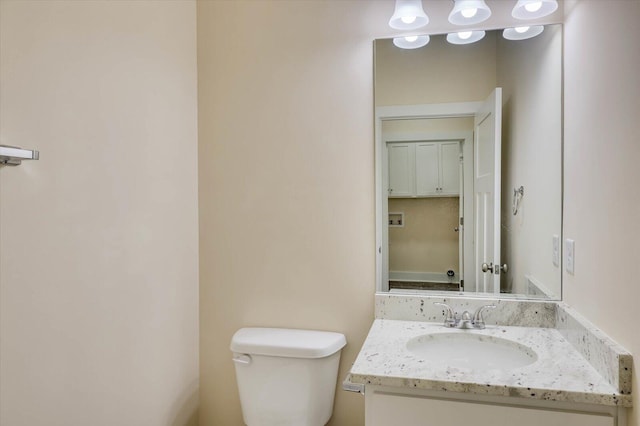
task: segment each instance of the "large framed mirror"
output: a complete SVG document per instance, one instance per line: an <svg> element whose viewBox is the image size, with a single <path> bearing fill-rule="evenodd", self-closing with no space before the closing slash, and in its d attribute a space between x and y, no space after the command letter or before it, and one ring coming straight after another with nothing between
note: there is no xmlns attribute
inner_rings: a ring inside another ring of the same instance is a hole
<svg viewBox="0 0 640 426"><path fill-rule="evenodd" d="M454 44L447 41L447 35L431 35L428 45L414 49L398 48L391 38L375 40L375 95L377 291L398 293L437 292L561 300L562 234L562 25L546 25L541 34L529 39L515 40L505 39L502 30L487 31L483 38L471 44Z"/></svg>

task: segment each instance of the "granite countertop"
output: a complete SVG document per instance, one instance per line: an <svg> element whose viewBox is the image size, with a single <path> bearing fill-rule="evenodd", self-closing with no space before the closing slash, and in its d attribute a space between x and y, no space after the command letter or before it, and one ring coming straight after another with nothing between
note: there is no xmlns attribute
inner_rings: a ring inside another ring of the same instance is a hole
<svg viewBox="0 0 640 426"><path fill-rule="evenodd" d="M551 401L559 401L627 407L631 405L631 396L620 392L592 366L556 328L489 325L483 330L468 330L445 328L441 323L384 319L376 319L350 373L350 381L359 384L397 387L527 398ZM508 371L494 370L478 370L435 366L406 349L406 342L414 337L433 333L470 333L497 337L517 342L533 349L539 358L531 364Z"/></svg>

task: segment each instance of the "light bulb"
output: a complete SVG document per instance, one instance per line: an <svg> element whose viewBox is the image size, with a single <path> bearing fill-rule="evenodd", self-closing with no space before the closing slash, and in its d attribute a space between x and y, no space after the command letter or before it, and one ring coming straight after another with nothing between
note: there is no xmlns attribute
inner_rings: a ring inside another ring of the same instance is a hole
<svg viewBox="0 0 640 426"><path fill-rule="evenodd" d="M537 2L529 3L528 3L523 7L529 12L537 12L542 6L542 2L538 1Z"/></svg>
<svg viewBox="0 0 640 426"><path fill-rule="evenodd" d="M458 32L458 37L463 40L469 39L471 37L472 33L472 31L466 31L462 32Z"/></svg>
<svg viewBox="0 0 640 426"><path fill-rule="evenodd" d="M464 9L460 12L461 14L464 18L470 18L474 17L477 13L478 9L476 8L466 8L468 9Z"/></svg>
<svg viewBox="0 0 640 426"><path fill-rule="evenodd" d="M503 31L503 37L508 40L524 40L535 37L540 34L544 31L544 27L540 25L535 26L524 26L512 28L508 28Z"/></svg>
<svg viewBox="0 0 640 426"><path fill-rule="evenodd" d="M393 44L397 47L404 49L415 49L420 48L428 44L430 39L429 35L413 35L411 36L397 37L393 39Z"/></svg>
<svg viewBox="0 0 640 426"><path fill-rule="evenodd" d="M396 3L394 13L389 21L389 26L394 29L403 30L414 30L422 27L428 24L429 19L422 7L422 0L395 0Z"/></svg>
<svg viewBox="0 0 640 426"><path fill-rule="evenodd" d="M512 11L512 16L517 19L527 20L530 19L535 19L550 15L558 9L558 4L557 0L518 0Z"/></svg>

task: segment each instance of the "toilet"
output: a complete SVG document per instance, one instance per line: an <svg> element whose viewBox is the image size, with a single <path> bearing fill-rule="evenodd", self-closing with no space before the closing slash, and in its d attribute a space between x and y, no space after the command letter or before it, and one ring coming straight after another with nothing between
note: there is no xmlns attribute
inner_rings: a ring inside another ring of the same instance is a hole
<svg viewBox="0 0 640 426"><path fill-rule="evenodd" d="M242 328L233 335L231 345L244 421L247 426L325 426L332 414L338 369L341 349L347 344L344 334L332 332L308 330L273 328Z"/></svg>

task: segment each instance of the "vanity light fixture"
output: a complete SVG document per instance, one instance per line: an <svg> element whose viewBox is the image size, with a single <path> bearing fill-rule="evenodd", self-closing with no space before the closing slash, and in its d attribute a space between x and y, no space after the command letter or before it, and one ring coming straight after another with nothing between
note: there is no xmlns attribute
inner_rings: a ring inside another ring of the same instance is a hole
<svg viewBox="0 0 640 426"><path fill-rule="evenodd" d="M557 0L518 0L512 12L512 16L517 19L521 19L523 20L540 18L549 15L554 12L555 12L558 7Z"/></svg>
<svg viewBox="0 0 640 426"><path fill-rule="evenodd" d="M421 35L419 36L411 36L397 37L393 39L393 44L398 47L404 49L416 49L424 46L428 44L430 40L430 36L426 35Z"/></svg>
<svg viewBox="0 0 640 426"><path fill-rule="evenodd" d="M446 38L449 43L458 45L469 44L476 42L482 39L486 35L485 31L470 31L462 31L454 33L449 33Z"/></svg>
<svg viewBox="0 0 640 426"><path fill-rule="evenodd" d="M510 40L522 40L532 38L542 33L544 29L544 27L540 25L535 26L527 26L511 28L508 28L503 31L503 38Z"/></svg>
<svg viewBox="0 0 640 426"><path fill-rule="evenodd" d="M491 10L486 4L484 0L454 0L454 6L448 18L449 22L456 25L467 25L476 24L484 21L491 16Z"/></svg>
<svg viewBox="0 0 640 426"><path fill-rule="evenodd" d="M389 21L389 27L400 30L414 30L426 26L430 20L423 9L421 0L396 0L394 13Z"/></svg>

